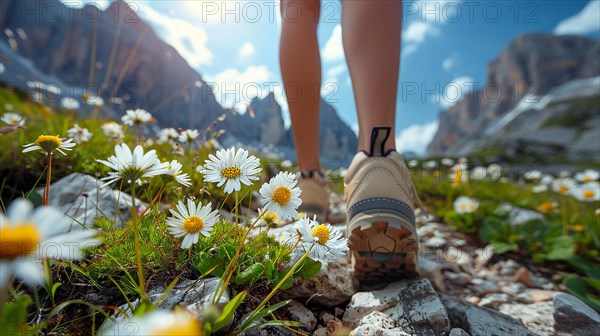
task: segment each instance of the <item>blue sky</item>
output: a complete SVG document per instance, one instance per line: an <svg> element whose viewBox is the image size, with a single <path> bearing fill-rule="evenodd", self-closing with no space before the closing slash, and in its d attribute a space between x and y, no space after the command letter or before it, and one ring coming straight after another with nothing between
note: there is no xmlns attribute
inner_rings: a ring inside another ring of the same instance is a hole
<svg viewBox="0 0 600 336"><path fill-rule="evenodd" d="M411 150L422 153L436 130L439 111L450 106L471 88L484 86L486 80L487 66L513 38L525 33L540 32L560 34L579 34L600 38L600 1L465 1L447 0L443 1L408 1L404 2L403 27L403 43L397 113L396 140L400 151ZM225 107L234 106L243 111L245 105L256 95L263 96L273 90L286 115L284 119L289 120L284 95L282 91L278 57L280 22L278 1L253 1L145 0L128 2L155 30L162 39L174 46L191 65L200 72L206 81L214 83L217 96ZM354 129L358 126L351 84L342 49L340 21L341 2L322 0L322 12L318 35L322 58L323 80L322 95ZM90 1L62 0L67 4L79 6L86 2L95 3L104 8L109 1Z"/></svg>

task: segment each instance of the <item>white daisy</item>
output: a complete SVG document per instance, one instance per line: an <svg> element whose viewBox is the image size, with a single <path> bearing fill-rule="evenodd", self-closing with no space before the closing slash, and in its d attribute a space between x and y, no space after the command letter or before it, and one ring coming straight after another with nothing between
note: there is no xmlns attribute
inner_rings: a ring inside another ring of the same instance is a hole
<svg viewBox="0 0 600 336"><path fill-rule="evenodd" d="M541 171L537 170L533 170L529 171L524 174L524 178L529 181L536 181L540 179L542 175Z"/></svg>
<svg viewBox="0 0 600 336"><path fill-rule="evenodd" d="M179 137L179 133L173 128L167 128L160 130L158 133L159 143L164 143L173 141Z"/></svg>
<svg viewBox="0 0 600 336"><path fill-rule="evenodd" d="M312 245L312 249L309 255L311 258L322 261L324 263L330 262L333 259L345 256L348 249L347 241L339 230L328 224L320 224L315 220L304 217L295 224L296 229L300 232L301 237L300 238L304 249L308 250Z"/></svg>
<svg viewBox="0 0 600 336"><path fill-rule="evenodd" d="M61 100L61 105L62 105L64 109L70 110L74 110L79 109L80 105L80 103L76 100L74 98L68 97L63 97Z"/></svg>
<svg viewBox="0 0 600 336"><path fill-rule="evenodd" d="M178 141L189 143L193 142L199 135L199 131L194 129L195 130L188 129L186 130L181 132L181 133L178 138L180 140Z"/></svg>
<svg viewBox="0 0 600 336"><path fill-rule="evenodd" d="M115 154L106 160L95 160L115 170L114 172L109 172L109 176L101 179L107 181L100 187L103 187L117 181L122 180L128 183L135 182L142 185L142 178L146 178L164 174L168 171L167 167L169 163L161 163L158 158L155 150L151 150L146 153L140 144L135 147L133 153L126 144L120 144L115 146Z"/></svg>
<svg viewBox="0 0 600 336"><path fill-rule="evenodd" d="M454 165L454 161L452 159L448 158L443 158L441 161L442 164L446 166L452 166Z"/></svg>
<svg viewBox="0 0 600 336"><path fill-rule="evenodd" d="M188 187L191 186L191 180L188 174L189 173L182 173L181 168L182 168L182 164L176 160L172 160L168 165L167 167L167 171L165 174L172 178L177 182L183 185Z"/></svg>
<svg viewBox="0 0 600 336"><path fill-rule="evenodd" d="M174 216L166 220L170 233L177 238L185 236L182 242L181 249L189 248L198 241L200 234L206 237L210 235L210 232L219 218L218 210L211 211L211 202L204 206L200 204L197 205L192 199L187 198L187 208L181 200L176 206L177 211L171 209L170 212Z"/></svg>
<svg viewBox="0 0 600 336"><path fill-rule="evenodd" d="M298 213L297 210L303 201L299 198L301 193L300 188L296 187L297 181L295 178L294 174L287 172L279 172L275 177L271 178L269 182L263 184L259 191L263 198L260 201L265 209L277 213L282 219L292 219L296 217Z"/></svg>
<svg viewBox="0 0 600 336"><path fill-rule="evenodd" d="M99 333L100 336L127 335L137 336L158 335L171 335L194 336L203 334L201 323L188 312L184 309L175 309L175 311L156 310L143 315L120 320L106 320Z"/></svg>
<svg viewBox="0 0 600 336"><path fill-rule="evenodd" d="M123 127L115 122L108 122L104 124L101 127L103 131L104 135L112 139L113 140L121 140L124 138L124 134L122 128Z"/></svg>
<svg viewBox="0 0 600 336"><path fill-rule="evenodd" d="M425 169L429 170L433 170L438 168L438 162L433 160L429 160L431 161L426 161L423 166Z"/></svg>
<svg viewBox="0 0 600 336"><path fill-rule="evenodd" d="M67 131L67 135L72 138L77 143L81 143L89 141L91 139L92 135L88 130L87 128L83 128L81 127L76 123L73 128L72 128Z"/></svg>
<svg viewBox="0 0 600 336"><path fill-rule="evenodd" d="M573 196L577 199L581 201L591 202L600 201L600 183L594 182L587 182L575 188L572 192Z"/></svg>
<svg viewBox="0 0 600 336"><path fill-rule="evenodd" d="M472 213L476 211L480 203L476 200L465 196L459 196L454 202L454 207L455 211L457 214L461 214Z"/></svg>
<svg viewBox="0 0 600 336"><path fill-rule="evenodd" d="M550 175L546 174L543 174L540 181L541 184L550 185L551 185L554 180L554 177Z"/></svg>
<svg viewBox="0 0 600 336"><path fill-rule="evenodd" d="M569 194L575 189L576 185L576 181L568 177L564 177L564 178L555 179L552 183L552 187L553 191L557 192L564 195L568 195Z"/></svg>
<svg viewBox="0 0 600 336"><path fill-rule="evenodd" d="M600 177L600 173L598 171L591 169L586 169L585 171L577 173L575 176L575 179L581 182L589 182L596 181Z"/></svg>
<svg viewBox="0 0 600 336"><path fill-rule="evenodd" d="M62 154L66 156L66 153L62 150L71 150L76 144L72 142L74 139L62 139L58 136L44 135L40 135L37 140L33 143L27 144L22 146L26 148L22 151L24 153L33 151L38 150L48 153L54 151L55 149Z"/></svg>
<svg viewBox="0 0 600 336"><path fill-rule="evenodd" d="M141 125L151 121L152 119L152 115L145 110L141 109L138 109L134 110L127 110L125 115L122 118L123 123L126 125L130 126L137 125Z"/></svg>
<svg viewBox="0 0 600 336"><path fill-rule="evenodd" d="M418 165L418 161L416 160L410 160L408 163L408 167L413 168L417 167Z"/></svg>
<svg viewBox="0 0 600 336"><path fill-rule="evenodd" d="M95 238L96 230L71 230L72 227L80 227L60 211L52 207L44 206L39 207L34 210L32 203L22 199L17 199L9 206L5 215L0 214L0 288L3 288L5 284L13 275L31 285L40 285L44 283L45 277L40 261L42 257L70 260L82 258L82 248L100 244L99 240Z"/></svg>
<svg viewBox="0 0 600 336"><path fill-rule="evenodd" d="M532 192L537 193L546 192L548 190L548 186L545 184L539 184L532 187Z"/></svg>
<svg viewBox="0 0 600 336"><path fill-rule="evenodd" d="M19 127L23 127L25 123L25 121L24 117L16 113L5 113L0 119L5 123L9 125Z"/></svg>
<svg viewBox="0 0 600 336"><path fill-rule="evenodd" d="M4 64L0 63L0 74L4 73L6 68Z"/></svg>
<svg viewBox="0 0 600 336"><path fill-rule="evenodd" d="M279 221L280 219L277 213L261 208L258 209L258 214L259 214L257 218L261 218L258 221L257 226L265 226L270 227L268 226L276 225Z"/></svg>
<svg viewBox="0 0 600 336"><path fill-rule="evenodd" d="M489 180L494 181L499 180L502 174L502 167L498 164L492 164L487 167L487 173L486 178Z"/></svg>
<svg viewBox="0 0 600 336"><path fill-rule="evenodd" d="M89 96L88 94L87 99L84 98L89 105L97 107L102 107L104 104L104 99L98 96Z"/></svg>
<svg viewBox="0 0 600 336"><path fill-rule="evenodd" d="M487 170L486 168L481 166L476 166L478 167L474 167L471 173L472 175L472 179L475 180L482 180L486 179L487 174Z"/></svg>
<svg viewBox="0 0 600 336"><path fill-rule="evenodd" d="M224 192L229 194L233 192L241 190L241 183L248 185L253 185L252 180L258 180L257 174L261 172L260 163L259 159L254 156L249 156L247 151L241 148L232 147L227 150L223 149L216 152L216 156L209 154L209 160L204 161L206 165L197 167L197 170L204 175L204 181L217 183L218 188L224 185Z"/></svg>

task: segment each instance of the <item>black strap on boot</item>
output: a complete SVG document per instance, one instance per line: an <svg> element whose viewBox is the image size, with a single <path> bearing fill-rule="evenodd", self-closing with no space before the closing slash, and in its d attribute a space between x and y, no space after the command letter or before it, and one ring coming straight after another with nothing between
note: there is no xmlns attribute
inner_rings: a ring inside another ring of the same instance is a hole
<svg viewBox="0 0 600 336"><path fill-rule="evenodd" d="M372 130L370 146L370 151L367 156L374 157L384 157L388 155L385 151L385 144L390 135L391 131L391 127L374 127Z"/></svg>

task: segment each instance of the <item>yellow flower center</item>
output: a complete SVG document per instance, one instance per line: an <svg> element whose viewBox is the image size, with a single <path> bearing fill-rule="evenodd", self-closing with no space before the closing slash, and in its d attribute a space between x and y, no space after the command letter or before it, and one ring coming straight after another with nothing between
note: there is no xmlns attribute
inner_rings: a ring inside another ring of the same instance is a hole
<svg viewBox="0 0 600 336"><path fill-rule="evenodd" d="M156 336L194 336L203 335L200 324L197 320L190 318L177 318L173 323L173 325L160 327L156 328L152 331L151 335Z"/></svg>
<svg viewBox="0 0 600 336"><path fill-rule="evenodd" d="M571 190L570 189L568 186L564 185L560 185L558 189L559 189L559 192L563 193L567 193Z"/></svg>
<svg viewBox="0 0 600 336"><path fill-rule="evenodd" d="M580 224L577 224L573 226L572 229L575 232L584 232L585 230L584 226Z"/></svg>
<svg viewBox="0 0 600 336"><path fill-rule="evenodd" d="M55 149L60 147L62 144L62 140L57 136L44 135L40 135L36 141L35 140L35 144L39 146L48 151L51 151Z"/></svg>
<svg viewBox="0 0 600 336"><path fill-rule="evenodd" d="M555 207L553 203L551 202L542 202L537 208L538 211L543 212L553 212L555 209Z"/></svg>
<svg viewBox="0 0 600 336"><path fill-rule="evenodd" d="M23 224L15 226L4 225L0 230L0 260L8 260L15 259L21 256L27 255L36 250L37 246L41 239L41 235L37 228L34 224Z"/></svg>
<svg viewBox="0 0 600 336"><path fill-rule="evenodd" d="M593 179L589 176L587 175L582 178L583 182L591 182L592 180Z"/></svg>
<svg viewBox="0 0 600 336"><path fill-rule="evenodd" d="M583 191L583 197L587 199L592 198L595 196L595 192L591 190L590 190Z"/></svg>
<svg viewBox="0 0 600 336"><path fill-rule="evenodd" d="M275 202L282 206L284 206L290 201L291 197L291 192L289 188L283 186L277 187L274 192L272 197Z"/></svg>
<svg viewBox="0 0 600 336"><path fill-rule="evenodd" d="M238 177L241 175L241 171L239 168L235 167L229 167L221 170L221 175L226 178L231 179L233 179Z"/></svg>
<svg viewBox="0 0 600 336"><path fill-rule="evenodd" d="M466 211L467 209L467 205L466 203L462 203L460 206L460 208L462 211Z"/></svg>
<svg viewBox="0 0 600 336"><path fill-rule="evenodd" d="M454 182L456 185L460 185L462 181L462 172L460 169L456 171L455 175Z"/></svg>
<svg viewBox="0 0 600 336"><path fill-rule="evenodd" d="M183 229L189 233L195 233L203 229L204 225L204 223L202 219L196 216L190 216L183 221Z"/></svg>
<svg viewBox="0 0 600 336"><path fill-rule="evenodd" d="M475 210L475 205L473 204L469 204L468 209L469 207L469 212L474 212Z"/></svg>
<svg viewBox="0 0 600 336"><path fill-rule="evenodd" d="M311 232L312 237L317 238L317 242L322 245L326 244L328 242L330 234L329 229L323 224L318 224Z"/></svg>

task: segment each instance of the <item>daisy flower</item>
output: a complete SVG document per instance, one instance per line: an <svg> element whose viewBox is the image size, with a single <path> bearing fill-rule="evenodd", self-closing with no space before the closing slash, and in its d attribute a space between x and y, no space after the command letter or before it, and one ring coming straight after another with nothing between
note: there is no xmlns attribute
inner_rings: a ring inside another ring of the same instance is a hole
<svg viewBox="0 0 600 336"><path fill-rule="evenodd" d="M40 135L37 140L33 143L27 144L22 147L26 148L21 152L25 153L37 150L41 150L47 153L50 153L55 150L66 156L66 153L62 150L71 150L76 144L72 142L74 139L62 139L58 136L44 135Z"/></svg>
<svg viewBox="0 0 600 336"><path fill-rule="evenodd" d="M552 183L552 187L553 191L557 192L564 195L570 194L575 188L576 184L575 180L572 179L568 177L562 177L564 178L555 179Z"/></svg>
<svg viewBox="0 0 600 336"><path fill-rule="evenodd" d="M598 171L591 169L587 169L586 171L580 172L575 175L575 179L581 182L589 182L596 181L600 177L600 173Z"/></svg>
<svg viewBox="0 0 600 336"><path fill-rule="evenodd" d="M92 135L88 130L87 128L83 128L81 127L76 123L73 128L72 128L67 131L67 135L72 138L75 142L76 143L81 143L89 141L91 139Z"/></svg>
<svg viewBox="0 0 600 336"><path fill-rule="evenodd" d="M95 160L115 170L114 172L109 172L109 176L101 179L105 181L101 188L114 182L121 180L131 183L135 182L142 185L142 178L152 177L159 175L166 174L168 170L168 163L161 163L158 158L155 150L151 150L145 153L143 148L139 144L135 147L133 153L126 144L120 144L115 146L115 154L106 160Z"/></svg>
<svg viewBox="0 0 600 336"><path fill-rule="evenodd" d="M25 122L25 121L24 117L16 113L5 113L0 119L5 123L11 126L22 127L24 126Z"/></svg>
<svg viewBox="0 0 600 336"><path fill-rule="evenodd" d="M539 212L545 213L558 212L558 203L556 202L543 202L536 207L536 210L541 211Z"/></svg>
<svg viewBox="0 0 600 336"><path fill-rule="evenodd" d="M99 336L126 335L138 336L153 335L171 335L192 336L203 335L201 323L188 312L184 309L176 309L174 311L156 310L141 316L136 316L123 320L107 320L99 332Z"/></svg>
<svg viewBox="0 0 600 336"><path fill-rule="evenodd" d="M540 183L543 184L547 185L551 185L554 180L554 177L550 175L544 174L541 178Z"/></svg>
<svg viewBox="0 0 600 336"><path fill-rule="evenodd" d="M408 167L413 168L417 167L418 165L418 161L416 160L410 160L408 163Z"/></svg>
<svg viewBox="0 0 600 336"><path fill-rule="evenodd" d="M475 180L482 180L486 179L487 174L487 170L486 168L481 166L476 166L478 167L473 168L472 173L472 179Z"/></svg>
<svg viewBox="0 0 600 336"><path fill-rule="evenodd" d="M540 184L532 187L532 192L537 193L546 192L548 190L548 186L545 184Z"/></svg>
<svg viewBox="0 0 600 336"><path fill-rule="evenodd" d="M479 205L478 201L465 196L459 196L455 201L453 205L454 205L455 213L460 214L472 213L476 211Z"/></svg>
<svg viewBox="0 0 600 336"><path fill-rule="evenodd" d="M60 211L52 207L46 206L39 207L34 210L32 203L23 199L16 199L8 208L6 214L0 214L0 288L3 288L5 284L13 275L31 285L40 285L44 283L45 277L40 261L42 257L70 260L80 259L83 255L81 248L99 244L99 240L95 238L96 230L70 230L73 226L80 227Z"/></svg>
<svg viewBox="0 0 600 336"><path fill-rule="evenodd" d="M87 99L84 95L84 98L88 104L89 105L97 107L101 107L104 106L104 99L98 96L90 96L88 93Z"/></svg>
<svg viewBox="0 0 600 336"><path fill-rule="evenodd" d="M61 100L61 105L62 105L64 109L70 110L74 110L79 109L80 105L78 101L73 98L69 97L63 97Z"/></svg>
<svg viewBox="0 0 600 336"><path fill-rule="evenodd" d="M488 180L495 181L499 179L501 177L502 173L502 167L498 164L492 164L487 167L486 177Z"/></svg>
<svg viewBox="0 0 600 336"><path fill-rule="evenodd" d="M173 128L166 128L159 131L158 134L159 141L160 143L164 143L173 141L179 137L179 133Z"/></svg>
<svg viewBox="0 0 600 336"><path fill-rule="evenodd" d="M216 152L216 156L211 154L209 156L209 160L206 160L204 167L200 166L196 169L204 175L204 181L217 183L218 188L224 185L224 192L229 194L233 192L241 190L241 183L248 185L253 185L252 180L260 179L255 175L261 172L260 163L259 159L254 156L249 156L247 151L241 148L232 147L227 150L223 149Z"/></svg>
<svg viewBox="0 0 600 336"><path fill-rule="evenodd" d="M124 134L122 128L123 127L115 122L108 122L104 124L101 127L103 131L104 135L112 139L113 140L121 140L124 138Z"/></svg>
<svg viewBox="0 0 600 336"><path fill-rule="evenodd" d="M177 211L171 209L170 211L173 217L166 220L170 233L177 238L185 236L182 243L181 248L184 249L189 248L198 241L200 234L207 237L215 224L219 218L218 210L211 211L211 202L204 206L200 204L197 205L192 199L187 198L187 208L181 200L176 206Z"/></svg>
<svg viewBox="0 0 600 336"><path fill-rule="evenodd" d="M259 216L256 218L260 218L258 224L260 226L265 226L269 227L273 225L278 223L280 219L277 214L277 213L266 210L262 208L259 208L258 210Z"/></svg>
<svg viewBox="0 0 600 336"><path fill-rule="evenodd" d="M138 109L134 110L127 110L125 115L121 118L124 124L129 126L138 125L138 126L151 121L152 117L152 115L146 111L142 109Z"/></svg>
<svg viewBox="0 0 600 336"><path fill-rule="evenodd" d="M437 162L433 160L429 160L431 161L426 161L423 166L424 166L425 169L429 170L433 170L438 168L438 162Z"/></svg>
<svg viewBox="0 0 600 336"><path fill-rule="evenodd" d="M331 254L335 258L344 257L348 249L347 240L343 237L341 232L337 229L328 224L320 224L315 220L304 217L297 222L295 226L301 236L300 238L302 246L307 250L312 247L312 251L308 254L314 259L322 261L324 263L331 261Z"/></svg>
<svg viewBox="0 0 600 336"><path fill-rule="evenodd" d="M188 129L186 130L181 132L178 137L179 141L189 143L193 142L199 135L199 131L194 129L195 130Z"/></svg>
<svg viewBox="0 0 600 336"><path fill-rule="evenodd" d="M524 174L524 178L529 181L536 181L540 179L542 175L541 171L537 170L533 170L529 171Z"/></svg>
<svg viewBox="0 0 600 336"><path fill-rule="evenodd" d="M280 172L268 182L262 185L259 191L263 198L260 201L265 209L277 213L282 219L293 219L298 215L297 208L301 205L302 201L299 197L301 193L300 188L296 187L297 181L295 178L294 174L287 172Z"/></svg>
<svg viewBox="0 0 600 336"><path fill-rule="evenodd" d="M454 165L454 161L452 159L448 158L443 158L441 161L442 164L446 166L452 166Z"/></svg>
<svg viewBox="0 0 600 336"><path fill-rule="evenodd" d="M167 172L164 174L173 179L177 182L183 185L188 187L191 186L191 180L188 174L189 173L183 173L181 172L182 164L176 160L172 160L168 165L167 168Z"/></svg>
<svg viewBox="0 0 600 336"><path fill-rule="evenodd" d="M594 202L600 200L600 183L594 182L587 182L575 188L572 192L573 196L577 199L581 201Z"/></svg>

